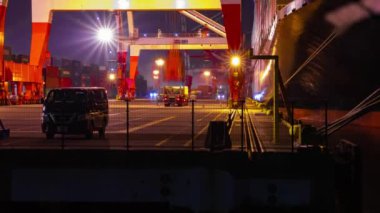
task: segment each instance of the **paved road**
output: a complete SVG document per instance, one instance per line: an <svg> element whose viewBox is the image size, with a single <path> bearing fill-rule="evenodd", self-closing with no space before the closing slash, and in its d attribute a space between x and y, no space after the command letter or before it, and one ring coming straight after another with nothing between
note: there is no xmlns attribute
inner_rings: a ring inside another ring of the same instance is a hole
<svg viewBox="0 0 380 213"><path fill-rule="evenodd" d="M109 114L109 124L106 131L106 139L97 138L97 135L91 140L84 139L84 135L56 135L54 140L46 140L40 126L41 120L42 105L28 105L6 106L0 107L0 116L5 126L11 130L11 139L0 141L0 147L23 148L61 148L63 144L67 148L104 148L117 149L126 147L126 103L121 101L110 100L109 105L110 109ZM129 147L136 148L191 149L192 143L191 136L192 126L191 105L182 107L167 107L148 100L136 100L129 103L129 120L130 124L129 129ZM225 120L230 110L226 108L226 104L212 100L200 100L195 103L194 112L194 123L195 141L194 146L198 148L204 147L204 143L206 136L209 122L212 120ZM238 120L232 125L234 129L240 128L240 124ZM240 138L236 136L232 138Z"/></svg>

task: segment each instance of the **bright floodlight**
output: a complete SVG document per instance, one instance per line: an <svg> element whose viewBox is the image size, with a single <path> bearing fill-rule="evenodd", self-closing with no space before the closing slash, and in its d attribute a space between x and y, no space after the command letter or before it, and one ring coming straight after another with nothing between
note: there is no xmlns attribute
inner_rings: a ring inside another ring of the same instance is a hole
<svg viewBox="0 0 380 213"><path fill-rule="evenodd" d="M165 62L164 60L160 58L161 59L157 59L155 62L157 66L162 66L166 63Z"/></svg>
<svg viewBox="0 0 380 213"><path fill-rule="evenodd" d="M115 81L116 77L114 73L110 73L112 74L109 74L109 80L113 81L114 79Z"/></svg>
<svg viewBox="0 0 380 213"><path fill-rule="evenodd" d="M155 75L159 75L159 70L153 70L153 74Z"/></svg>
<svg viewBox="0 0 380 213"><path fill-rule="evenodd" d="M211 74L211 72L207 70L203 72L203 74L205 77L209 77Z"/></svg>
<svg viewBox="0 0 380 213"><path fill-rule="evenodd" d="M118 3L118 4L121 10L122 9L128 9L130 6L130 1L128 0L119 0Z"/></svg>
<svg viewBox="0 0 380 213"><path fill-rule="evenodd" d="M97 36L98 40L102 42L107 43L111 42L113 38L113 31L111 29L107 28L99 28L97 32Z"/></svg>
<svg viewBox="0 0 380 213"><path fill-rule="evenodd" d="M240 56L233 56L231 59L231 64L233 67L237 67L240 66L241 62L241 60Z"/></svg>

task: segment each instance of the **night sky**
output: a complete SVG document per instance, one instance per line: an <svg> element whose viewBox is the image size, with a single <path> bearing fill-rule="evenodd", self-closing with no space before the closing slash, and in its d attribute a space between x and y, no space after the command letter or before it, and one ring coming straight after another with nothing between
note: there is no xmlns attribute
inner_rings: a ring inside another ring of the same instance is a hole
<svg viewBox="0 0 380 213"><path fill-rule="evenodd" d="M96 28L105 25L115 26L114 16L112 12L97 11L99 12L55 12L53 16L53 21L49 45L49 50L53 57L72 59L81 61L86 64L94 63L100 65L105 65L107 60L116 59L115 51L116 47L101 45L96 39ZM25 54L29 56L31 36L31 0L11 0L8 4L8 8L6 16L5 41L5 46L11 46L13 54ZM161 12L134 12L135 27L139 28L140 35L143 33L157 33L158 28L163 29L167 28L165 21L165 13ZM141 54L141 59L139 63L139 72L149 80L150 74L155 58L165 54L163 51L143 51ZM189 20L187 26L191 29L195 24ZM112 50L112 54L110 54L109 50Z"/></svg>

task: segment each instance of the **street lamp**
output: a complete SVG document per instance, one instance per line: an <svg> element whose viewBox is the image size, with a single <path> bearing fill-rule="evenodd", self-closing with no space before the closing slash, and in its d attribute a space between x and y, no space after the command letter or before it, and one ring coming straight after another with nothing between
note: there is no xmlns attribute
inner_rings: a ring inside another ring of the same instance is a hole
<svg viewBox="0 0 380 213"><path fill-rule="evenodd" d="M100 42L105 43L110 43L113 39L114 33L112 29L108 28L99 28L97 31L97 38Z"/></svg>
<svg viewBox="0 0 380 213"><path fill-rule="evenodd" d="M210 77L211 73L209 70L207 70L203 72L203 75L206 77Z"/></svg>
<svg viewBox="0 0 380 213"><path fill-rule="evenodd" d="M155 64L160 67L162 67L165 63L165 61L161 58L155 60Z"/></svg>
<svg viewBox="0 0 380 213"><path fill-rule="evenodd" d="M161 58L159 58L155 60L155 63L158 68L159 69L154 70L153 73L154 74L153 78L156 80L157 80L161 79L159 78L160 72L160 70L161 72L164 64L165 64L165 60ZM160 82L158 81L157 84L157 88L159 91L160 86Z"/></svg>
<svg viewBox="0 0 380 213"><path fill-rule="evenodd" d="M110 73L108 77L110 81L114 81L116 78L116 77L114 73Z"/></svg>
<svg viewBox="0 0 380 213"><path fill-rule="evenodd" d="M153 70L153 75L158 76L160 72L160 71L156 69L157 70Z"/></svg>
<svg viewBox="0 0 380 213"><path fill-rule="evenodd" d="M241 64L241 60L240 56L234 55L236 56L232 56L231 59L231 66L236 68L240 66Z"/></svg>

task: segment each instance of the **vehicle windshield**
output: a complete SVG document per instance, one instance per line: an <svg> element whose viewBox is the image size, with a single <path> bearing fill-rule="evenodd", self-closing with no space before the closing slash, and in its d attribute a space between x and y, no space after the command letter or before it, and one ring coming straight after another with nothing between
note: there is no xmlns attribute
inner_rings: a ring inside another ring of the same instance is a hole
<svg viewBox="0 0 380 213"><path fill-rule="evenodd" d="M63 103L61 102L70 103L82 103L86 101L86 96L84 91L80 90L57 90L49 93L49 95L47 99L47 103Z"/></svg>
<svg viewBox="0 0 380 213"><path fill-rule="evenodd" d="M86 111L86 107L89 106L89 98L87 93L88 92L83 90L77 89L79 90L54 90L50 91L45 102L46 109L46 112L73 113L83 112Z"/></svg>

